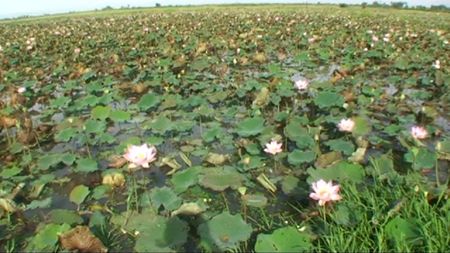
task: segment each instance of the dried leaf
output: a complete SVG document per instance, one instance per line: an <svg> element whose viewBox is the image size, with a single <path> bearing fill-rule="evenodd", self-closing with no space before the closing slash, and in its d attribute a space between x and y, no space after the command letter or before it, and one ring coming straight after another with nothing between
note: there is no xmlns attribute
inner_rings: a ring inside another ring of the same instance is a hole
<svg viewBox="0 0 450 253"><path fill-rule="evenodd" d="M221 165L227 161L228 160L228 156L226 155L214 153L209 153L207 157L206 156L206 161L211 164L216 165Z"/></svg>
<svg viewBox="0 0 450 253"><path fill-rule="evenodd" d="M253 102L253 106L263 106L267 105L267 104L269 100L269 89L265 87L263 87L259 93L256 96L255 100Z"/></svg>
<svg viewBox="0 0 450 253"><path fill-rule="evenodd" d="M88 227L84 226L78 226L73 229L59 236L60 243L64 249L69 250L78 250L78 252L107 252L108 250L99 239L92 234Z"/></svg>
<svg viewBox="0 0 450 253"><path fill-rule="evenodd" d="M257 181L262 184L263 187L272 192L276 192L277 188L276 187L267 177L267 176L263 173L257 177Z"/></svg>
<svg viewBox="0 0 450 253"><path fill-rule="evenodd" d="M315 164L316 167L319 168L325 168L341 160L342 158L341 154L340 152L332 151L333 152L326 153L319 156Z"/></svg>
<svg viewBox="0 0 450 253"><path fill-rule="evenodd" d="M206 210L206 206L200 204L195 202L190 202L192 203L185 203L181 205L178 209L172 212L172 216L175 216L179 214L188 215L196 215L205 211Z"/></svg>
<svg viewBox="0 0 450 253"><path fill-rule="evenodd" d="M113 168L119 168L123 166L127 163L127 161L124 157L120 156L115 156L113 157L112 157L108 165L108 167Z"/></svg>
<svg viewBox="0 0 450 253"><path fill-rule="evenodd" d="M348 160L353 162L358 163L362 162L364 159L365 154L366 152L366 148L359 148L353 153L352 153L351 157L348 158Z"/></svg>

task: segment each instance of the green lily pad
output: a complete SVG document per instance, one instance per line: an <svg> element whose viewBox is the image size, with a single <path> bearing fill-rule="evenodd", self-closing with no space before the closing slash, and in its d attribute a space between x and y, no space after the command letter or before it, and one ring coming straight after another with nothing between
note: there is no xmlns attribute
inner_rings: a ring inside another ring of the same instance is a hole
<svg viewBox="0 0 450 253"><path fill-rule="evenodd" d="M55 250L56 243L58 242L58 235L64 233L70 229L70 225L66 224L59 225L57 224L47 224L39 229L39 231L31 240L29 244L26 249L26 251L31 252L31 251L36 252L51 252Z"/></svg>
<svg viewBox="0 0 450 253"><path fill-rule="evenodd" d="M285 194L289 194L293 193L297 186L300 180L298 178L291 175L290 175L283 177L282 186L282 190Z"/></svg>
<svg viewBox="0 0 450 253"><path fill-rule="evenodd" d="M415 224L409 220L406 220L398 216L396 217L386 224L385 229L386 234L388 238L392 240L396 243L403 243L406 241L412 241L419 238L420 234Z"/></svg>
<svg viewBox="0 0 450 253"><path fill-rule="evenodd" d="M98 170L98 166L96 161L92 159L88 158L83 158L78 160L77 161L77 165L74 171L78 172L82 172L87 173L92 172Z"/></svg>
<svg viewBox="0 0 450 253"><path fill-rule="evenodd" d="M266 206L268 202L268 200L264 195L260 194L247 194L241 197L244 203L248 206L256 207L260 207L261 208Z"/></svg>
<svg viewBox="0 0 450 253"><path fill-rule="evenodd" d="M77 157L77 156L71 153L65 153L60 157L61 159L61 163L62 161L65 165L69 166L72 165L75 161Z"/></svg>
<svg viewBox="0 0 450 253"><path fill-rule="evenodd" d="M307 173L311 176L307 180L308 183L311 183L320 179L327 180L335 180L341 182L347 181L356 183L360 183L364 180L365 172L362 166L358 164L353 164L346 162L342 161L325 169L318 169L308 168Z"/></svg>
<svg viewBox="0 0 450 253"><path fill-rule="evenodd" d="M90 192L89 188L83 185L79 185L75 187L74 187L71 192L69 196L70 201L71 201L76 204L79 205L82 203L89 194Z"/></svg>
<svg viewBox="0 0 450 253"><path fill-rule="evenodd" d="M218 250L223 251L236 249L239 245L240 242L248 241L252 232L252 227L243 220L241 216L237 214L233 215L227 212L223 212L210 220L202 224L198 228L198 232L201 237L203 245L211 250L217 251Z"/></svg>
<svg viewBox="0 0 450 253"><path fill-rule="evenodd" d="M237 129L237 133L241 136L246 137L250 136L254 136L260 133L264 130L264 119L260 117L255 117L253 118L248 118L238 123Z"/></svg>
<svg viewBox="0 0 450 253"><path fill-rule="evenodd" d="M316 97L314 99L314 103L321 109L330 107L334 106L338 106L339 107L343 105L344 101L344 100L343 96L335 92L327 91L323 91L318 93Z"/></svg>
<svg viewBox="0 0 450 253"><path fill-rule="evenodd" d="M256 241L255 250L257 252L310 252L312 247L311 238L308 234L302 233L298 231L295 227L289 226L291 227L286 227L275 230L272 234L259 234Z"/></svg>
<svg viewBox="0 0 450 253"><path fill-rule="evenodd" d="M132 217L131 216L129 223L134 224L133 228L138 234L135 244L134 250L138 252L175 252L177 247L181 246L186 242L189 229L188 224L177 217L168 218L151 214L143 213Z"/></svg>
<svg viewBox="0 0 450 253"><path fill-rule="evenodd" d="M156 132L156 133L163 134L172 129L172 125L173 125L172 121L167 118L168 117L163 116L159 116L150 123L150 128Z"/></svg>
<svg viewBox="0 0 450 253"><path fill-rule="evenodd" d="M361 117L357 117L353 118L354 122L355 122L355 126L352 132L355 136L361 136L370 133L371 129L371 127L368 121L365 119Z"/></svg>
<svg viewBox="0 0 450 253"><path fill-rule="evenodd" d="M149 109L157 106L160 102L161 101L160 96L157 95L153 93L149 94L147 94L141 97L141 98L138 103L139 108L143 111L145 111L149 110Z"/></svg>
<svg viewBox="0 0 450 253"><path fill-rule="evenodd" d="M103 133L106 126L104 122L96 120L90 119L88 120L87 120L84 126L85 128L86 133L97 134Z"/></svg>
<svg viewBox="0 0 450 253"><path fill-rule="evenodd" d="M104 120L110 116L111 111L111 107L107 106L96 106L96 107L92 109L91 114L92 118L95 119Z"/></svg>
<svg viewBox="0 0 450 253"><path fill-rule="evenodd" d="M40 208L46 208L50 207L52 202L52 198L50 197L40 200L34 200L29 204L26 206L26 210L30 210Z"/></svg>
<svg viewBox="0 0 450 253"><path fill-rule="evenodd" d="M110 118L115 122L122 122L129 121L131 117L131 114L129 112L117 110L118 111L112 111L110 114Z"/></svg>
<svg viewBox="0 0 450 253"><path fill-rule="evenodd" d="M288 162L293 165L298 165L311 162L315 160L316 156L315 152L311 151L307 151L295 150L289 154L288 157Z"/></svg>
<svg viewBox="0 0 450 253"><path fill-rule="evenodd" d="M51 222L55 224L62 224L66 223L70 225L81 224L83 223L83 220L80 215L74 211L65 209L53 209L49 214Z"/></svg>
<svg viewBox="0 0 450 253"><path fill-rule="evenodd" d="M38 169L41 170L45 170L50 169L50 168L55 166L61 162L61 157L63 157L59 154L48 154L40 157L37 163Z"/></svg>
<svg viewBox="0 0 450 253"><path fill-rule="evenodd" d="M217 167L213 168L209 168L204 170L202 175L200 176L199 181L200 185L205 186L203 187L209 188L215 191L223 191L228 188L236 189L242 185L243 177L242 175L230 167L225 167L228 169Z"/></svg>
<svg viewBox="0 0 450 253"><path fill-rule="evenodd" d="M314 139L313 138L308 131L307 128L303 127L296 121L292 121L285 127L284 131L286 136L291 140L296 142L297 147L302 149L304 148L308 148L312 147L315 143Z"/></svg>
<svg viewBox="0 0 450 253"><path fill-rule="evenodd" d="M171 180L170 180L173 185L174 191L177 193L181 193L185 191L190 187L196 184L198 181L199 174L202 167L192 167L185 170L179 171L172 176Z"/></svg>
<svg viewBox="0 0 450 253"><path fill-rule="evenodd" d="M343 154L350 155L355 151L355 147L353 143L349 141L346 141L342 139L333 139L335 140L330 140L324 143L328 146L334 151L342 152Z"/></svg>
<svg viewBox="0 0 450 253"><path fill-rule="evenodd" d="M345 205L338 205L337 209L336 210L333 214L333 219L337 224L347 226L350 224L350 209Z"/></svg>
<svg viewBox="0 0 450 253"><path fill-rule="evenodd" d="M181 205L182 201L172 190L172 189L167 187L164 187L160 188L156 188L151 191L150 196L152 203L157 210L162 205L166 210L170 210L171 211L176 209Z"/></svg>
<svg viewBox="0 0 450 253"><path fill-rule="evenodd" d="M55 141L60 142L67 142L69 141L77 135L78 131L77 129L68 127L70 128L65 128L58 132L55 136Z"/></svg>
<svg viewBox="0 0 450 253"><path fill-rule="evenodd" d="M13 167L6 169L6 168L1 170L0 175L1 178L7 179L15 176L21 173L23 169L16 166L13 166Z"/></svg>

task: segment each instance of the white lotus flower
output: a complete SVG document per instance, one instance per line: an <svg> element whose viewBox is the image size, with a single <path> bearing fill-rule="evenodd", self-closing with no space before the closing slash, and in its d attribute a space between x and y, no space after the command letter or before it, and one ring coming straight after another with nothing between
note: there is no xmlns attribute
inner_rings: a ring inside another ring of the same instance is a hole
<svg viewBox="0 0 450 253"><path fill-rule="evenodd" d="M353 129L355 125L355 122L351 119L342 119L337 125L339 130L345 132L352 132Z"/></svg>
<svg viewBox="0 0 450 253"><path fill-rule="evenodd" d="M320 179L312 184L312 188L314 192L310 193L310 198L317 200L319 205L322 206L326 204L327 202L332 201L336 201L341 200L342 197L339 194L340 186L338 185L334 185L333 186L332 181L326 182L324 180Z"/></svg>
<svg viewBox="0 0 450 253"><path fill-rule="evenodd" d="M129 168L135 168L139 166L141 166L145 168L148 168L150 163L156 160L156 156L157 152L156 148L154 146L150 146L150 147L146 144L144 144L140 146L133 145L129 146L124 155L124 158L130 162Z"/></svg>
<svg viewBox="0 0 450 253"><path fill-rule="evenodd" d="M277 141L273 140L269 143L268 142L265 146L267 147L264 149L265 152L270 154L275 155L278 153L282 152L282 143L278 143Z"/></svg>
<svg viewBox="0 0 450 253"><path fill-rule="evenodd" d="M411 135L416 139L424 139L426 138L428 134L427 130L423 127L419 126L413 126L410 131Z"/></svg>

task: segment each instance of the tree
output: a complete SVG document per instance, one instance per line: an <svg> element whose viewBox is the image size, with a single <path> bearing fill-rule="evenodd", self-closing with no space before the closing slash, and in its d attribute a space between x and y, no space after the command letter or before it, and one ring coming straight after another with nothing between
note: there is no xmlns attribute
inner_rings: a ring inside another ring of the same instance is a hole
<svg viewBox="0 0 450 253"><path fill-rule="evenodd" d="M155 6L156 7L161 7L161 4L160 3L156 3Z"/></svg>
<svg viewBox="0 0 450 253"><path fill-rule="evenodd" d="M391 7L395 8L399 8L399 9L403 8L407 8L407 3L405 2L391 2Z"/></svg>

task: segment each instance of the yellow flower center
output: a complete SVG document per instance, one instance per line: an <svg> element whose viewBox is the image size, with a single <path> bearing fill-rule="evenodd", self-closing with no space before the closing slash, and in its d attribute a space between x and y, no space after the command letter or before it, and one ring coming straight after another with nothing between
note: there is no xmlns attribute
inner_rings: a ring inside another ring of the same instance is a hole
<svg viewBox="0 0 450 253"><path fill-rule="evenodd" d="M327 194L328 194L328 190L325 188L320 188L317 193L319 196L323 196Z"/></svg>

